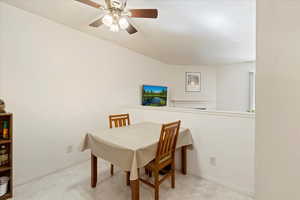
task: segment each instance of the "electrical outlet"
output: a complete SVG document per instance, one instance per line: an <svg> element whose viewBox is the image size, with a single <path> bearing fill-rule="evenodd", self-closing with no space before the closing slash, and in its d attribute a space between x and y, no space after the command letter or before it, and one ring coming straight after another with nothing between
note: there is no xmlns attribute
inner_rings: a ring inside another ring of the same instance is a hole
<svg viewBox="0 0 300 200"><path fill-rule="evenodd" d="M68 147L67 145L66 153L72 153L73 151L73 147L74 146L70 145Z"/></svg>
<svg viewBox="0 0 300 200"><path fill-rule="evenodd" d="M210 165L215 166L217 165L216 157L210 157Z"/></svg>

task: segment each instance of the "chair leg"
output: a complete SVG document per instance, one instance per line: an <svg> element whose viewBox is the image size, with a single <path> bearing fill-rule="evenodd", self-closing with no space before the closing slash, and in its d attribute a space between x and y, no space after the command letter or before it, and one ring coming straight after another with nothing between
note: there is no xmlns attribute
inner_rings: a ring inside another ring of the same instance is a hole
<svg viewBox="0 0 300 200"><path fill-rule="evenodd" d="M171 171L172 169L171 174L172 172L171 179L171 184L172 188L175 188L175 165L173 162L172 167Z"/></svg>
<svg viewBox="0 0 300 200"><path fill-rule="evenodd" d="M172 188L175 188L175 171L176 170L172 169L171 182L171 184Z"/></svg>
<svg viewBox="0 0 300 200"><path fill-rule="evenodd" d="M115 165L111 164L111 170L110 171L112 177L114 174L114 166Z"/></svg>
<svg viewBox="0 0 300 200"><path fill-rule="evenodd" d="M149 175L149 171L145 166L145 173L148 177Z"/></svg>
<svg viewBox="0 0 300 200"><path fill-rule="evenodd" d="M154 171L155 183L155 200L159 200L159 171L157 170Z"/></svg>

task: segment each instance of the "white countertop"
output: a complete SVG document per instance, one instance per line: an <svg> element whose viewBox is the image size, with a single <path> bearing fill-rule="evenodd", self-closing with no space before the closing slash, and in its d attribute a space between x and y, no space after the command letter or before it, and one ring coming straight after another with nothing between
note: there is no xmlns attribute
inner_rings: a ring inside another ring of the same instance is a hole
<svg viewBox="0 0 300 200"><path fill-rule="evenodd" d="M194 108L189 108L171 107L160 107L144 106L138 105L140 106L125 106L128 108L134 109L153 110L163 111L170 112L180 112L184 113L203 114L211 115L226 116L236 117L251 118L255 118L255 113L247 112L231 111L213 110L202 110Z"/></svg>

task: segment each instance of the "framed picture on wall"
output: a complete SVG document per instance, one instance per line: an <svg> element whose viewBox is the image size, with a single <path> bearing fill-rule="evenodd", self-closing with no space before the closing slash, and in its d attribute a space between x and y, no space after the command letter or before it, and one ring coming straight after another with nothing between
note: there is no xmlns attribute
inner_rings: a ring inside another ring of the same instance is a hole
<svg viewBox="0 0 300 200"><path fill-rule="evenodd" d="M185 91L188 92L201 92L201 73L199 72L186 72L185 83Z"/></svg>

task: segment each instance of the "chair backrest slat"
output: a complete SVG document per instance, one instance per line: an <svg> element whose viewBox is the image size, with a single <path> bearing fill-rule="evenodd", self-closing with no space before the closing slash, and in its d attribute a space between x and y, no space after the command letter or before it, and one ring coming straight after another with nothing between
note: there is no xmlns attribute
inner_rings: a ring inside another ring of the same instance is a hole
<svg viewBox="0 0 300 200"><path fill-rule="evenodd" d="M112 128L113 128L113 124L115 128L117 128L122 127L130 125L130 121L129 114L120 114L116 115L110 115L109 118L109 127Z"/></svg>
<svg viewBox="0 0 300 200"><path fill-rule="evenodd" d="M155 162L159 163L160 161L168 156L172 159L174 159L174 154L176 149L176 145L180 127L181 121L176 121L178 122L168 123L170 124L165 124L162 126L161 133L157 149L156 157Z"/></svg>

